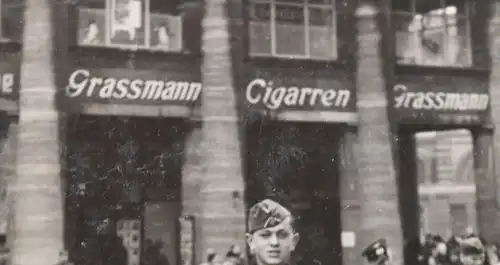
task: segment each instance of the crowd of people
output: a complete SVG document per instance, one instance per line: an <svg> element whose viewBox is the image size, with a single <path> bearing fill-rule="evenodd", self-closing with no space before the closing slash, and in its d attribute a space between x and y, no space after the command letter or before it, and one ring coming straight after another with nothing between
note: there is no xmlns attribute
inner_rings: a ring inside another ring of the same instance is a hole
<svg viewBox="0 0 500 265"><path fill-rule="evenodd" d="M207 254L206 261L200 265L245 265L244 259L241 251L240 247L236 245L232 245L226 253L225 257L222 257L213 250L214 249L209 249Z"/></svg>
<svg viewBox="0 0 500 265"><path fill-rule="evenodd" d="M425 240L420 244L418 252L418 261L420 265L500 265L500 252L498 246L494 243L487 242L479 236L473 233L460 236L452 236L447 240L436 234L429 234L425 236ZM374 242L363 251L362 256L366 258L370 263L378 265L387 265L391 263L391 257L389 248L383 238Z"/></svg>

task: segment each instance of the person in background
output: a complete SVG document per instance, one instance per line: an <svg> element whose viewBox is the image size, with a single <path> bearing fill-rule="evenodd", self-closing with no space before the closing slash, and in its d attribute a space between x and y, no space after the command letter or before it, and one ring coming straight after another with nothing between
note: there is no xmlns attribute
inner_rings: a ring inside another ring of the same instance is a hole
<svg viewBox="0 0 500 265"><path fill-rule="evenodd" d="M223 264L224 265L241 265L245 264L243 262L241 250L237 245L232 245L226 254L226 258Z"/></svg>
<svg viewBox="0 0 500 265"><path fill-rule="evenodd" d="M486 253L485 248L479 237L472 235L460 240L460 261L462 265L489 265L488 262Z"/></svg>
<svg viewBox="0 0 500 265"><path fill-rule="evenodd" d="M161 47L167 49L170 47L171 37L171 33L169 28L167 22L162 22L158 27L153 30L157 32L158 46L159 47Z"/></svg>
<svg viewBox="0 0 500 265"><path fill-rule="evenodd" d="M384 265L389 264L390 260L390 257L386 241L385 239L379 239L374 242L365 248L361 253L362 257L366 258L367 260L370 264L379 265Z"/></svg>
<svg viewBox="0 0 500 265"><path fill-rule="evenodd" d="M289 210L274 200L266 199L252 206L249 212L247 222L248 232L246 235L246 240L250 250L253 260L258 265L287 265L291 263L292 254L298 243L299 239L299 235L294 226L294 217Z"/></svg>
<svg viewBox="0 0 500 265"><path fill-rule="evenodd" d="M95 20L90 20L87 26L84 30L84 37L82 41L83 44L99 44L99 40L98 38L100 30Z"/></svg>
<svg viewBox="0 0 500 265"><path fill-rule="evenodd" d="M498 255L498 248L496 244L494 243L492 244L488 244L486 247L486 252L490 265L499 265L500 263L500 259Z"/></svg>
<svg viewBox="0 0 500 265"><path fill-rule="evenodd" d="M219 259L219 255L212 249L208 249L207 252L206 261L201 264L202 265L218 265L220 264Z"/></svg>
<svg viewBox="0 0 500 265"><path fill-rule="evenodd" d="M460 247L459 238L455 236L452 236L447 242L447 257L450 265L459 265L460 263Z"/></svg>
<svg viewBox="0 0 500 265"><path fill-rule="evenodd" d="M123 243L123 239L119 237L116 233L116 221L111 218L105 218L100 223L97 228L97 243L100 250L100 264L105 265L109 264L118 265L127 265L128 261L128 253Z"/></svg>

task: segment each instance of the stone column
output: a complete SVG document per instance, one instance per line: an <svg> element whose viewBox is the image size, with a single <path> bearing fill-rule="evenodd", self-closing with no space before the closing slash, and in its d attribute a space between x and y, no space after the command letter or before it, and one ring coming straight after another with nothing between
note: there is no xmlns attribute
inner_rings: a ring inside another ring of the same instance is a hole
<svg viewBox="0 0 500 265"><path fill-rule="evenodd" d="M380 7L386 1L371 1L365 0L360 2L356 10L358 34L357 38L358 48L356 86L358 94L359 129L358 133L360 149L359 158L360 197L361 215L361 226L360 245L365 246L379 238L385 238L391 249L394 264L400 265L403 261L403 239L398 201L397 184L397 179L394 167L393 137L388 112L388 102L386 94L386 78L384 74L387 63L394 63L384 61L384 56L382 52L382 45L383 29L379 26L378 19L381 14Z"/></svg>
<svg viewBox="0 0 500 265"><path fill-rule="evenodd" d="M500 237L499 208L499 202L500 198L498 197L500 190L498 178L495 171L494 146L495 146L493 130L485 129L473 131L473 151L476 192L476 204L477 222L479 233L487 240L496 240Z"/></svg>
<svg viewBox="0 0 500 265"><path fill-rule="evenodd" d="M487 139L491 137L484 132L472 132L478 136L473 135L474 143L474 151L486 148L486 146L481 147L482 143L486 145L488 141L494 140L490 142L494 160L492 161L498 166L500 162L500 156L498 151L500 147L500 130L498 129L500 124L500 48L500 37L498 23L494 22L494 17L490 13L489 32L489 39L490 43L489 48L491 65L489 90L490 94L491 114L491 119L492 127L496 127L495 131L491 131L493 139ZM490 210L485 209L486 205L493 203L482 202L480 206L478 199L482 198L486 199L488 196L481 193L486 192L477 189L486 184L487 180L483 184L477 182L482 178L485 178L484 174L478 174L476 169L475 183L476 182L476 204L477 226L479 230L484 229L488 229L487 226L489 226L488 222L493 222L493 220L487 221L494 216L491 212L494 208L491 206ZM475 163L475 168L479 168L478 162L486 160L480 159L480 155L484 157L484 153L475 155L474 161ZM498 206L500 205L496 205L496 224L500 224L500 212ZM494 176L497 180L499 177L499 168L495 167ZM485 231L493 232L496 231L500 232L500 228L498 226ZM488 237L493 234L487 233ZM491 1L492 5L495 1ZM497 190L500 189L497 185ZM497 203L500 198L497 198ZM497 191L497 197L499 192Z"/></svg>
<svg viewBox="0 0 500 265"><path fill-rule="evenodd" d="M205 1L202 23L202 45L203 57L201 67L203 90L201 94L200 119L202 123L200 134L200 145L198 149L202 172L198 181L199 185L199 204L197 221L200 233L197 239L197 245L199 252L203 253L210 248L221 254L226 253L230 246L234 244L244 247L245 231L245 210L244 195L245 185L243 173L241 133L239 109L240 103L237 96L237 90L241 89L237 85L235 73L239 72L237 65L233 64L233 41L230 26L231 22L229 5L231 1Z"/></svg>

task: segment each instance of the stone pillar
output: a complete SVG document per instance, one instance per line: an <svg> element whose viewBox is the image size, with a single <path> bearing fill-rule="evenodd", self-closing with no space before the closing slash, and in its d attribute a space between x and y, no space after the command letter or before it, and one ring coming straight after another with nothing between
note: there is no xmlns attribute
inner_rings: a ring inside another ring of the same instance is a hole
<svg viewBox="0 0 500 265"><path fill-rule="evenodd" d="M498 196L500 190L499 183L495 170L494 147L495 146L493 130L485 129L472 131L473 137L473 151L476 192L476 207L478 231L486 240L497 240L500 238L499 205L500 198Z"/></svg>
<svg viewBox="0 0 500 265"><path fill-rule="evenodd" d="M388 112L388 102L386 92L385 64L394 62L385 62L381 41L384 35L378 19L382 14L380 6L384 5L386 1L371 1L365 0L360 2L356 10L358 34L357 38L358 48L356 86L358 94L359 129L358 133L360 149L359 158L360 197L361 215L361 233L359 239L361 245L366 246L378 238L386 238L392 253L393 264L400 265L403 261L403 240L398 202L397 179L394 167L393 137Z"/></svg>
<svg viewBox="0 0 500 265"><path fill-rule="evenodd" d="M500 122L500 46L500 36L498 23L495 23L493 14L489 14L488 19L490 20L488 29L490 33L488 37L490 42L489 49L491 65L489 90L490 94L490 98L492 126L497 128L492 132L494 137L492 145L493 158L496 165L499 165L500 161L500 156L498 151L500 147L500 132L499 128ZM477 205L476 210L476 214L478 218L476 218L477 226L480 231L483 226L485 230L488 224L482 222L484 221L480 217L484 215L488 216L484 206ZM478 190L478 180L483 177L480 173L479 177L476 172L475 180L476 184L476 200L486 195L480 194L482 191ZM474 150L482 149L478 146L476 149L475 144L484 141L485 145L488 137L484 135L481 137L477 137L473 136L474 139L478 139L478 141L474 141ZM500 212L498 208L496 208L497 213L496 214L497 219L496 223L500 225ZM500 172L498 167L495 167L494 175L498 180ZM500 230L497 226L495 229L489 229L491 232ZM490 1L492 5L496 1ZM479 160L474 157L474 161ZM500 192L497 191L497 197ZM482 141L478 138L483 138ZM497 203L500 198L497 198ZM477 168L475 164L474 168Z"/></svg>
<svg viewBox="0 0 500 265"><path fill-rule="evenodd" d="M237 77L234 73L240 72L237 65L233 64L231 24L229 1L205 1L202 23L202 46L203 56L201 68L203 88L201 95L200 120L202 121L200 147L202 175L199 181L199 201L200 205L197 220L200 230L200 235L197 240L198 248L204 253L209 247L221 254L226 253L230 246L235 244L243 248L245 243L245 212L244 193L245 185L242 166L241 135L239 108L240 103L236 91L240 89L236 81Z"/></svg>

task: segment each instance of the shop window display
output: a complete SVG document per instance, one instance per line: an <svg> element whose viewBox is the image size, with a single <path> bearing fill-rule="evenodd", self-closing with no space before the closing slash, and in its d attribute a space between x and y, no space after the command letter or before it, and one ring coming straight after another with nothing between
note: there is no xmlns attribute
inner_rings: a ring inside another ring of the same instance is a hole
<svg viewBox="0 0 500 265"><path fill-rule="evenodd" d="M88 0L78 5L78 43L82 46L107 46L121 48L125 48L158 50L172 52L178 52L182 51L182 0L172 1L150 0Z"/></svg>

